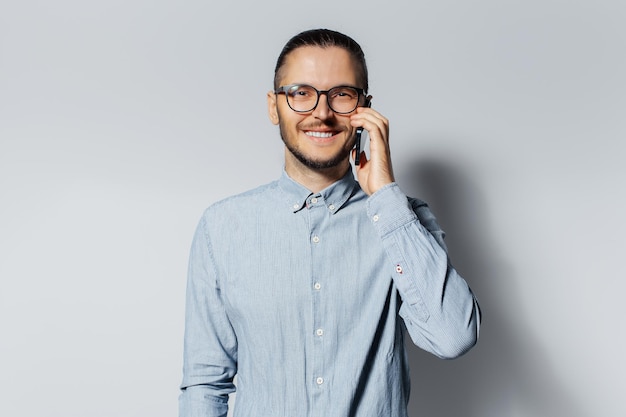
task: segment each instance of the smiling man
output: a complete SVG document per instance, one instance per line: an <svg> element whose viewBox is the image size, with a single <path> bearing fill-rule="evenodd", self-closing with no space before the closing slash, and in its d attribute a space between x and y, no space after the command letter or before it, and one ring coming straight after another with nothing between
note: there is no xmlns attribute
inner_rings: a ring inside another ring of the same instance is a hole
<svg viewBox="0 0 626 417"><path fill-rule="evenodd" d="M229 395L237 390L234 417L407 417L409 374L404 342L406 332L416 345L442 358L455 358L469 350L477 342L481 313L470 288L451 265L440 227L424 202L406 196L395 183L389 152L389 121L369 105L367 69L363 53L356 41L338 32L320 29L299 33L286 44L277 61L273 90L267 94L269 120L278 126L285 146L285 170L279 180L213 204L202 216L192 244L188 277L183 379L180 406L180 417L227 416ZM355 180L351 165L358 128L366 130L370 138L370 158L361 153Z"/></svg>

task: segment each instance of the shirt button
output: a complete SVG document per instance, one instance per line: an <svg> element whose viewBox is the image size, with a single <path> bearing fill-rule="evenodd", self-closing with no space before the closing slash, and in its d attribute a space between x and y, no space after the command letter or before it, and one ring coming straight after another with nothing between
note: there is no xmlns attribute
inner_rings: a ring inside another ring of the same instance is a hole
<svg viewBox="0 0 626 417"><path fill-rule="evenodd" d="M314 197L314 198L311 199L311 203L314 204L316 204L318 201L318 199Z"/></svg>
<svg viewBox="0 0 626 417"><path fill-rule="evenodd" d="M312 239L313 242L315 243L319 243L320 239L318 236L314 236Z"/></svg>
<svg viewBox="0 0 626 417"><path fill-rule="evenodd" d="M293 209L297 209L301 206L298 204L294 204L293 207Z"/></svg>
<svg viewBox="0 0 626 417"><path fill-rule="evenodd" d="M316 331L316 335L318 336L322 336L324 332L323 329L319 328L321 329L317 329Z"/></svg>
<svg viewBox="0 0 626 417"><path fill-rule="evenodd" d="M335 209L335 206L331 204L328 208L332 211L336 210Z"/></svg>
<svg viewBox="0 0 626 417"><path fill-rule="evenodd" d="M316 290L320 290L321 288L321 284L319 282L315 282L317 283L314 283L314 289Z"/></svg>
<svg viewBox="0 0 626 417"><path fill-rule="evenodd" d="M377 222L379 219L379 215L375 214L377 215L374 215L372 219L373 219L374 222Z"/></svg>
<svg viewBox="0 0 626 417"><path fill-rule="evenodd" d="M316 383L319 385L323 384L324 380L322 377L317 377L316 379Z"/></svg>
<svg viewBox="0 0 626 417"><path fill-rule="evenodd" d="M404 273L403 272L403 268L399 265L397 265L396 268L396 272L400 274Z"/></svg>

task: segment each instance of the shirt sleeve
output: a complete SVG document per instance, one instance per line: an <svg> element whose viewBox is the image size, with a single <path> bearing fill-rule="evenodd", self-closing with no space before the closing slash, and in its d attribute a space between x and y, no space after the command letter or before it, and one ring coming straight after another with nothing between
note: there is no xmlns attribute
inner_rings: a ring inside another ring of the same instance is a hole
<svg viewBox="0 0 626 417"><path fill-rule="evenodd" d="M190 254L187 283L186 298L183 377L179 402L179 417L226 417L228 409L228 395L236 390L233 381L237 366L237 340L233 329L226 314L212 253L207 229L206 216L204 216L196 229Z"/></svg>
<svg viewBox="0 0 626 417"><path fill-rule="evenodd" d="M478 338L481 317L478 303L466 282L451 265L443 239L444 234L426 204L417 200L409 200L394 182L384 187L369 197L367 204L367 214L382 240L388 257L390 271L402 300L399 312L414 343L421 348L432 353L441 358L451 359L464 354L475 344Z"/></svg>

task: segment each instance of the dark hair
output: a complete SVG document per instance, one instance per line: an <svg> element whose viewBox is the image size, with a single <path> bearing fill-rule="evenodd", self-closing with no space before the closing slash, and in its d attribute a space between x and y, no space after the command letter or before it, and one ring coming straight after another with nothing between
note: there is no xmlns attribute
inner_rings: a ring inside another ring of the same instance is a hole
<svg viewBox="0 0 626 417"><path fill-rule="evenodd" d="M293 51L298 48L308 46L315 46L323 48L334 47L339 47L344 49L349 52L354 62L357 72L357 78L361 85L359 86L367 92L368 88L368 73L364 54L359 44L350 37L339 32L327 29L315 29L302 32L294 36L286 43L279 56L275 67L274 84L275 90L279 87L278 83L282 77L282 70L287 56Z"/></svg>

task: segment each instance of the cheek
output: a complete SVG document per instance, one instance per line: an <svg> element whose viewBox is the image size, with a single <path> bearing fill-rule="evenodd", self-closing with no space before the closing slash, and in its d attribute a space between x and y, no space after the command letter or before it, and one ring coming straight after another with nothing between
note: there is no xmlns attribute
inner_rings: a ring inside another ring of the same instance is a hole
<svg viewBox="0 0 626 417"><path fill-rule="evenodd" d="M290 131L294 131L298 129L300 123L306 118L300 117L289 110L289 111L285 112L284 110L278 109L277 114L277 120L282 132Z"/></svg>

